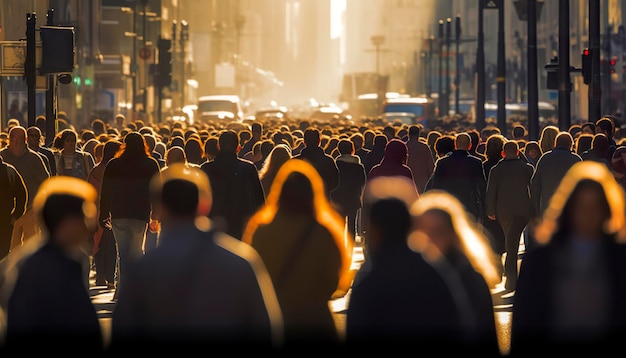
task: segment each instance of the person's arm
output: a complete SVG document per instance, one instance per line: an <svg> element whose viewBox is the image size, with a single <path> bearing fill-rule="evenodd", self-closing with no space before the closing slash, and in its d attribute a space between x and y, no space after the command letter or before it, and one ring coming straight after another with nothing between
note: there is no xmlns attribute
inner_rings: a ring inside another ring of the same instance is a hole
<svg viewBox="0 0 626 358"><path fill-rule="evenodd" d="M15 168L11 166L7 166L7 171L13 191L14 200L14 207L11 217L12 215L13 220L16 220L23 215L26 210L27 198L27 189L25 185L22 177L19 173Z"/></svg>

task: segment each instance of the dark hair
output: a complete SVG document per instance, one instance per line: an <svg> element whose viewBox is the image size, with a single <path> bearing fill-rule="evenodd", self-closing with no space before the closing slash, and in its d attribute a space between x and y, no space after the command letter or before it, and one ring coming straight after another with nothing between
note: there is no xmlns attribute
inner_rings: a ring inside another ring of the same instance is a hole
<svg viewBox="0 0 626 358"><path fill-rule="evenodd" d="M338 150L340 154L351 154L354 150L354 145L352 141L348 139L341 139L338 144L337 146L337 150Z"/></svg>
<svg viewBox="0 0 626 358"><path fill-rule="evenodd" d="M199 201L199 191L197 185L187 180L179 179L172 179L165 182L161 188L160 199L164 207L168 209L171 212L178 216L192 217L195 216Z"/></svg>
<svg viewBox="0 0 626 358"><path fill-rule="evenodd" d="M41 213L44 225L51 235L49 239L54 240L54 232L60 225L65 218L73 216L83 217L85 215L83 209L84 199L75 195L67 194L52 194L47 197L42 209Z"/></svg>
<svg viewBox="0 0 626 358"><path fill-rule="evenodd" d="M219 136L218 142L219 144L219 152L229 152L233 153L236 152L239 143L239 139L237 133L233 130L224 130Z"/></svg>

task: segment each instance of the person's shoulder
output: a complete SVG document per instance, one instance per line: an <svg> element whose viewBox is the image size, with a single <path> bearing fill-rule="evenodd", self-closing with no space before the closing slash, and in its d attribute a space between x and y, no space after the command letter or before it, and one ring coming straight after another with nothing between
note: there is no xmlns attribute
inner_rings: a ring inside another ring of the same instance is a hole
<svg viewBox="0 0 626 358"><path fill-rule="evenodd" d="M213 235L214 239L215 245L223 250L232 256L233 260L237 258L241 261L245 261L251 265L255 265L259 264L261 259L257 251L250 245L232 236L220 231L215 231Z"/></svg>

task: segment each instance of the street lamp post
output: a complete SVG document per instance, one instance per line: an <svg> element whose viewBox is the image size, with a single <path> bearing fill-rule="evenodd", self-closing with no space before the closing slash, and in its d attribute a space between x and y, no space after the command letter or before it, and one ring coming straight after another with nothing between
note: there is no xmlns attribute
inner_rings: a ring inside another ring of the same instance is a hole
<svg viewBox="0 0 626 358"><path fill-rule="evenodd" d="M444 113L444 104L443 81L443 51L445 34L444 27L444 21L440 19L438 22L438 36L439 50L438 73L438 99L439 117Z"/></svg>
<svg viewBox="0 0 626 358"><path fill-rule="evenodd" d="M380 112L382 108L382 103L385 97L385 92L381 90L382 86L381 85L380 60L380 53L381 49L379 48L385 43L385 37L382 35L375 35L371 37L371 43L375 46L376 56L376 66L377 86L378 90L377 91L377 104Z"/></svg>
<svg viewBox="0 0 626 358"><path fill-rule="evenodd" d="M456 54L456 60L455 83L455 113L458 114L460 113L460 54L459 49L460 45L461 29L461 20L458 14L455 19L455 32Z"/></svg>
<svg viewBox="0 0 626 358"><path fill-rule="evenodd" d="M451 27L452 19L447 17L446 24L446 32L445 36L446 50L446 65L445 82L446 89L445 87L444 102L444 114L447 115L449 114L449 101L451 89L450 82L450 53L451 31Z"/></svg>

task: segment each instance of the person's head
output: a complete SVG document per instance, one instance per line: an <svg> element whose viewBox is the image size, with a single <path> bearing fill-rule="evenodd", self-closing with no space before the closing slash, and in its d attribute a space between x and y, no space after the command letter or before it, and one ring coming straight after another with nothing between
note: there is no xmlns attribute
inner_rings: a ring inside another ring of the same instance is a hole
<svg viewBox="0 0 626 358"><path fill-rule="evenodd" d="M537 242L544 244L554 240L560 241L569 240L572 235L589 240L600 239L609 235L617 235L616 239L623 240L626 236L624 232L625 215L624 190L604 163L586 160L574 164L567 172L554 193L545 212L542 223L537 227L536 234Z"/></svg>
<svg viewBox="0 0 626 358"><path fill-rule="evenodd" d="M114 119L114 122L119 128L123 128L125 126L126 118L123 114L117 114Z"/></svg>
<svg viewBox="0 0 626 358"><path fill-rule="evenodd" d="M150 191L152 199L156 207L156 213L162 223L164 228L176 222L182 222L195 221L196 225L203 224L208 228L208 220L206 217L210 211L212 200L212 194L208 176L200 169L196 167L189 167L182 163L174 163L166 170L154 176L150 183ZM201 218L206 219L200 221L196 218Z"/></svg>
<svg viewBox="0 0 626 358"><path fill-rule="evenodd" d="M503 147L502 156L506 158L517 158L519 155L519 147L518 143L514 140L511 140L504 143Z"/></svg>
<svg viewBox="0 0 626 358"><path fill-rule="evenodd" d="M408 134L410 138L419 138L421 134L422 129L420 125L412 125L409 127Z"/></svg>
<svg viewBox="0 0 626 358"><path fill-rule="evenodd" d="M614 134L615 129L615 125L613 120L609 117L605 116L596 121L596 133L604 133L608 138L612 139Z"/></svg>
<svg viewBox="0 0 626 358"><path fill-rule="evenodd" d="M471 147L472 142L471 139L470 135L467 133L460 133L455 136L455 149L458 150L469 150Z"/></svg>
<svg viewBox="0 0 626 358"><path fill-rule="evenodd" d="M74 152L76 149L77 141L78 137L76 132L72 129L65 129L58 133L56 138L54 142L54 147L59 150L68 153Z"/></svg>
<svg viewBox="0 0 626 358"><path fill-rule="evenodd" d="M388 142L385 148L384 161L389 161L387 162L406 164L408 157L408 151L407 146L401 139L394 138Z"/></svg>
<svg viewBox="0 0 626 358"><path fill-rule="evenodd" d="M358 133L355 133L350 136L350 140L352 141L354 145L355 151L360 149L363 147L364 141L364 136L360 132L356 132Z"/></svg>
<svg viewBox="0 0 626 358"><path fill-rule="evenodd" d="M94 119L91 123L91 128L96 135L103 134L101 133L106 133L106 126L105 122L101 119Z"/></svg>
<svg viewBox="0 0 626 358"><path fill-rule="evenodd" d="M555 139L555 148L563 148L567 149L572 150L573 144L573 139L570 133L565 131L563 131L558 133Z"/></svg>
<svg viewBox="0 0 626 358"><path fill-rule="evenodd" d="M522 140L526 138L527 134L526 128L522 125L521 124L517 124L513 126L512 133L512 139L515 140Z"/></svg>
<svg viewBox="0 0 626 358"><path fill-rule="evenodd" d="M456 252L462 252L469 260L475 270L481 273L488 285L492 288L499 282L501 278L497 263L496 255L493 251L488 239L474 223L467 214L463 206L456 197L446 192L438 190L431 190L421 195L419 199L414 202L410 208L414 230L409 239L409 246L421 252L430 260L437 260L447 256L452 255Z"/></svg>
<svg viewBox="0 0 626 358"><path fill-rule="evenodd" d="M595 122L589 121L582 124L581 123L581 127L582 133L584 133L594 135L596 132L596 126Z"/></svg>
<svg viewBox="0 0 626 358"><path fill-rule="evenodd" d="M253 122L251 126L252 137L258 140L259 139L261 138L263 130L263 125L259 122Z"/></svg>
<svg viewBox="0 0 626 358"><path fill-rule="evenodd" d="M261 169L259 171L259 177L263 178L268 175L275 175L283 164L292 158L292 153L290 148L285 144L279 144L274 146L266 158Z"/></svg>
<svg viewBox="0 0 626 358"><path fill-rule="evenodd" d="M107 164L110 159L114 158L117 153L121 150L122 144L119 140L113 139L112 139L105 141L103 149L101 162Z"/></svg>
<svg viewBox="0 0 626 358"><path fill-rule="evenodd" d="M123 143L121 149L116 156L144 156L149 157L151 154L148 145L147 145L143 135L138 132L129 132L123 139Z"/></svg>
<svg viewBox="0 0 626 358"><path fill-rule="evenodd" d="M190 137L185 143L184 151L186 155L189 162L196 164L201 164L205 161L205 157L203 145L200 139L194 137Z"/></svg>
<svg viewBox="0 0 626 358"><path fill-rule="evenodd" d="M204 143L204 147L205 157L209 160L214 160L217 155L219 151L218 144L218 137L214 136L210 136Z"/></svg>
<svg viewBox="0 0 626 358"><path fill-rule="evenodd" d="M218 144L219 148L219 152L226 153L237 153L240 147L237 133L233 130L226 130L221 132L219 136Z"/></svg>
<svg viewBox="0 0 626 358"><path fill-rule="evenodd" d="M542 154L541 149L537 141L528 141L524 147L524 153L527 157L537 161Z"/></svg>
<svg viewBox="0 0 626 358"><path fill-rule="evenodd" d="M10 128L8 135L9 139L9 143L8 147L11 152L16 155L19 155L25 151L27 147L27 143L26 140L27 136L26 129L23 127L18 125Z"/></svg>
<svg viewBox="0 0 626 358"><path fill-rule="evenodd" d="M39 188L33 202L33 211L41 223L43 231L50 242L61 247L68 253L77 253L83 245L83 243L91 237L97 228L97 192L94 186L84 180L69 176L52 176L44 181Z"/></svg>
<svg viewBox="0 0 626 358"><path fill-rule="evenodd" d="M187 161L186 157L185 152L182 147L177 146L175 146L168 149L165 154L165 158L166 164L168 167L176 163L186 163Z"/></svg>
<svg viewBox="0 0 626 358"><path fill-rule="evenodd" d="M465 132L469 135L470 139L470 146L467 150L476 150L481 142L481 138L480 133L477 129L472 129Z"/></svg>
<svg viewBox="0 0 626 358"><path fill-rule="evenodd" d="M582 134L579 134L575 141L575 150L577 154L581 154L591 148L594 136L593 134L584 133L580 133Z"/></svg>
<svg viewBox="0 0 626 358"><path fill-rule="evenodd" d="M40 129L36 126L32 126L27 129L27 137L28 147L36 151L37 151L42 144L42 134Z"/></svg>
<svg viewBox="0 0 626 358"><path fill-rule="evenodd" d="M337 149L340 155L349 155L354 154L354 143L349 139L341 139L337 145Z"/></svg>
<svg viewBox="0 0 626 358"><path fill-rule="evenodd" d="M485 155L487 159L496 160L502 158L502 154L505 141L505 137L499 134L492 134L487 140L485 146Z"/></svg>
<svg viewBox="0 0 626 358"><path fill-rule="evenodd" d="M434 144L434 149L436 154L439 159L444 156L450 152L454 150L455 146L454 137L450 135L441 135L443 136L438 136Z"/></svg>
<svg viewBox="0 0 626 358"><path fill-rule="evenodd" d="M316 147L320 145L321 141L320 131L316 128L312 127L308 127L304 132L303 140L306 147Z"/></svg>
<svg viewBox="0 0 626 358"><path fill-rule="evenodd" d="M543 154L553 149L555 145L555 139L559 131L558 127L552 125L548 125L542 129L541 135L538 141Z"/></svg>

